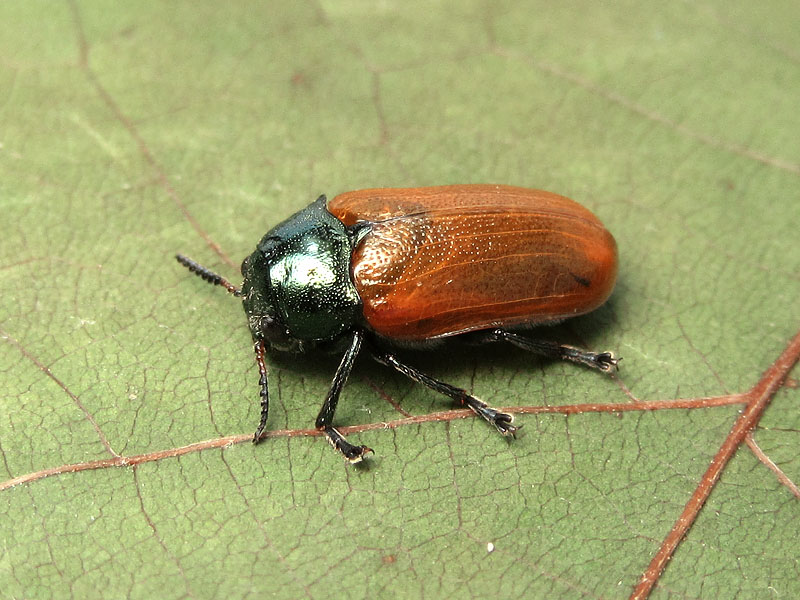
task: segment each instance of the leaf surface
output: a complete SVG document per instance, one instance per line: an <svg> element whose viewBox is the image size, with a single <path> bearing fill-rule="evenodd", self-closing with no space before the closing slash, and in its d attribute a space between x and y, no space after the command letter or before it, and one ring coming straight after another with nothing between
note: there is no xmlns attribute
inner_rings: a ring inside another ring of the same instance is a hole
<svg viewBox="0 0 800 600"><path fill-rule="evenodd" d="M674 4L487 2L396 3L346 2L296 3L58 3L34 1L2 4L0 48L0 459L0 587L7 597L316 598L341 591L352 597L514 597L616 598L630 595L721 447L762 373L775 363L800 327L800 112L800 10L796 2ZM589 206L617 237L622 274L608 305L547 332L548 336L624 356L615 379L499 347L406 353L408 361L501 407L562 407L686 400L682 408L519 414L524 434L511 444L435 395L377 365L361 360L343 395L335 422L356 427L349 437L377 450L366 468L350 468L310 432L337 361L270 358L273 436L255 447L246 442L258 419L257 379L245 318L235 300L186 273L172 258L180 251L237 282L239 264L268 229L318 196L365 187L495 182L553 190ZM792 597L800 595L797 543L800 422L798 383L792 378L775 395L753 433L754 447L741 444L654 589L653 598Z"/></svg>

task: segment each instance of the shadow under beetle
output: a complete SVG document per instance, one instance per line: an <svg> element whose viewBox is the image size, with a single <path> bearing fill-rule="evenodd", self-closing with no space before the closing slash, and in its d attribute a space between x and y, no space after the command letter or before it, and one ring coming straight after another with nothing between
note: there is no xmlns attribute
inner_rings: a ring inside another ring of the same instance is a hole
<svg viewBox="0 0 800 600"><path fill-rule="evenodd" d="M267 349L295 353L320 351L344 353L315 424L350 463L360 462L371 448L351 444L332 424L341 391L363 346L375 360L466 406L506 436L516 433L512 415L498 411L466 391L431 377L399 360L392 348L427 346L433 340L475 331L484 342L504 341L544 356L569 360L607 373L616 368L618 361L611 352L597 353L521 335L518 330L553 323L591 311L604 303L613 290L617 272L617 248L613 237L590 211L565 197L544 191L498 185L458 185L407 189L370 189L341 194L328 203L324 195L268 232L242 264L243 285L239 288L189 258L177 254L177 260L195 274L241 298L251 331L260 378L261 418L253 440L258 443L264 432L270 407L265 357Z"/></svg>

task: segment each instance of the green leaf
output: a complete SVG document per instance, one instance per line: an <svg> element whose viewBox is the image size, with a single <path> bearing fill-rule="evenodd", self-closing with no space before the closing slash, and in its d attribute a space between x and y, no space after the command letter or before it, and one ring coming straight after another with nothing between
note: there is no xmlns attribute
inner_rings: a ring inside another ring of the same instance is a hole
<svg viewBox="0 0 800 600"><path fill-rule="evenodd" d="M258 422L258 379L244 316L236 301L187 273L172 257L180 251L237 282L239 262L270 227L317 197L365 187L495 182L553 190L588 205L616 235L621 257L620 282L608 305L547 334L625 356L617 379L502 348L407 353L410 362L499 406L552 406L714 397L747 392L778 357L800 326L800 111L800 10L796 2L627 3L437 2L206 3L190 2L50 2L34 0L0 4L0 43L0 489L0 586L4 598L361 597L626 597L632 591L731 429L742 404L672 410L519 415L524 434L510 444L476 419L434 414L453 407L445 400L378 365L362 361L345 389L336 423L367 426L349 437L377 450L364 468L346 466L322 438L299 435L313 424L337 361L270 358L273 431L286 430L255 447L245 441ZM798 499L748 446L741 446L656 586L653 597L798 597ZM777 393L753 439L792 482L800 482L798 392L796 384ZM418 419L381 426L404 417L387 398Z"/></svg>

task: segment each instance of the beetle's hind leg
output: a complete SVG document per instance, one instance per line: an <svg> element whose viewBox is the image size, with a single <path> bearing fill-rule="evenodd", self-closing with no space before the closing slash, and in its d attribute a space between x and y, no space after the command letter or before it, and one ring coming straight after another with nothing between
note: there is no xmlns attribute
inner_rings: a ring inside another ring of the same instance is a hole
<svg viewBox="0 0 800 600"><path fill-rule="evenodd" d="M495 329L486 333L484 340L488 342L504 341L528 351L551 358L567 360L604 372L610 372L618 369L618 363L621 358L615 357L614 353L609 351L597 353L581 349L573 346L560 344L552 341L531 338L501 329Z"/></svg>
<svg viewBox="0 0 800 600"><path fill-rule="evenodd" d="M513 415L499 411L462 389L435 379L411 366L402 363L394 354L388 353L374 352L373 356L378 362L394 368L414 381L422 384L433 390L449 397L468 407L476 414L494 426L501 434L513 436L519 428L511 424L514 419Z"/></svg>
<svg viewBox="0 0 800 600"><path fill-rule="evenodd" d="M348 348L344 355L336 372L327 396L316 420L316 428L324 433L331 445L345 457L350 463L359 463L367 453L374 452L371 448L364 446L356 446L348 442L344 436L331 425L342 389L352 369L361 346L364 335L362 331L356 331Z"/></svg>

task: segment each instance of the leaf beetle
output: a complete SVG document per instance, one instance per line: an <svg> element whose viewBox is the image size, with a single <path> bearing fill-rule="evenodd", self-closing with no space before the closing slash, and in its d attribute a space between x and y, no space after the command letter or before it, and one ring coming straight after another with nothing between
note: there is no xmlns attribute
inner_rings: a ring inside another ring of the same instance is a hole
<svg viewBox="0 0 800 600"><path fill-rule="evenodd" d="M243 283L241 288L183 255L176 255L178 262L211 284L220 285L242 300L253 340L260 379L261 416L253 441L261 440L268 419L269 395L265 357L268 350L293 353L338 352L343 354L315 425L350 463L360 462L372 449L350 443L332 424L341 391L363 346L379 362L471 409L505 436L516 433L512 415L497 410L464 390L442 382L403 362L395 353L396 348L430 345L432 340L469 333L487 342L503 341L540 355L572 361L606 373L616 368L619 359L611 352L597 353L524 335L524 330L589 312L605 302L614 288L618 268L617 247L613 236L589 210L568 198L545 191L501 185L470 184L432 187L368 189L340 194L328 203L324 195L268 232L242 264Z"/></svg>

